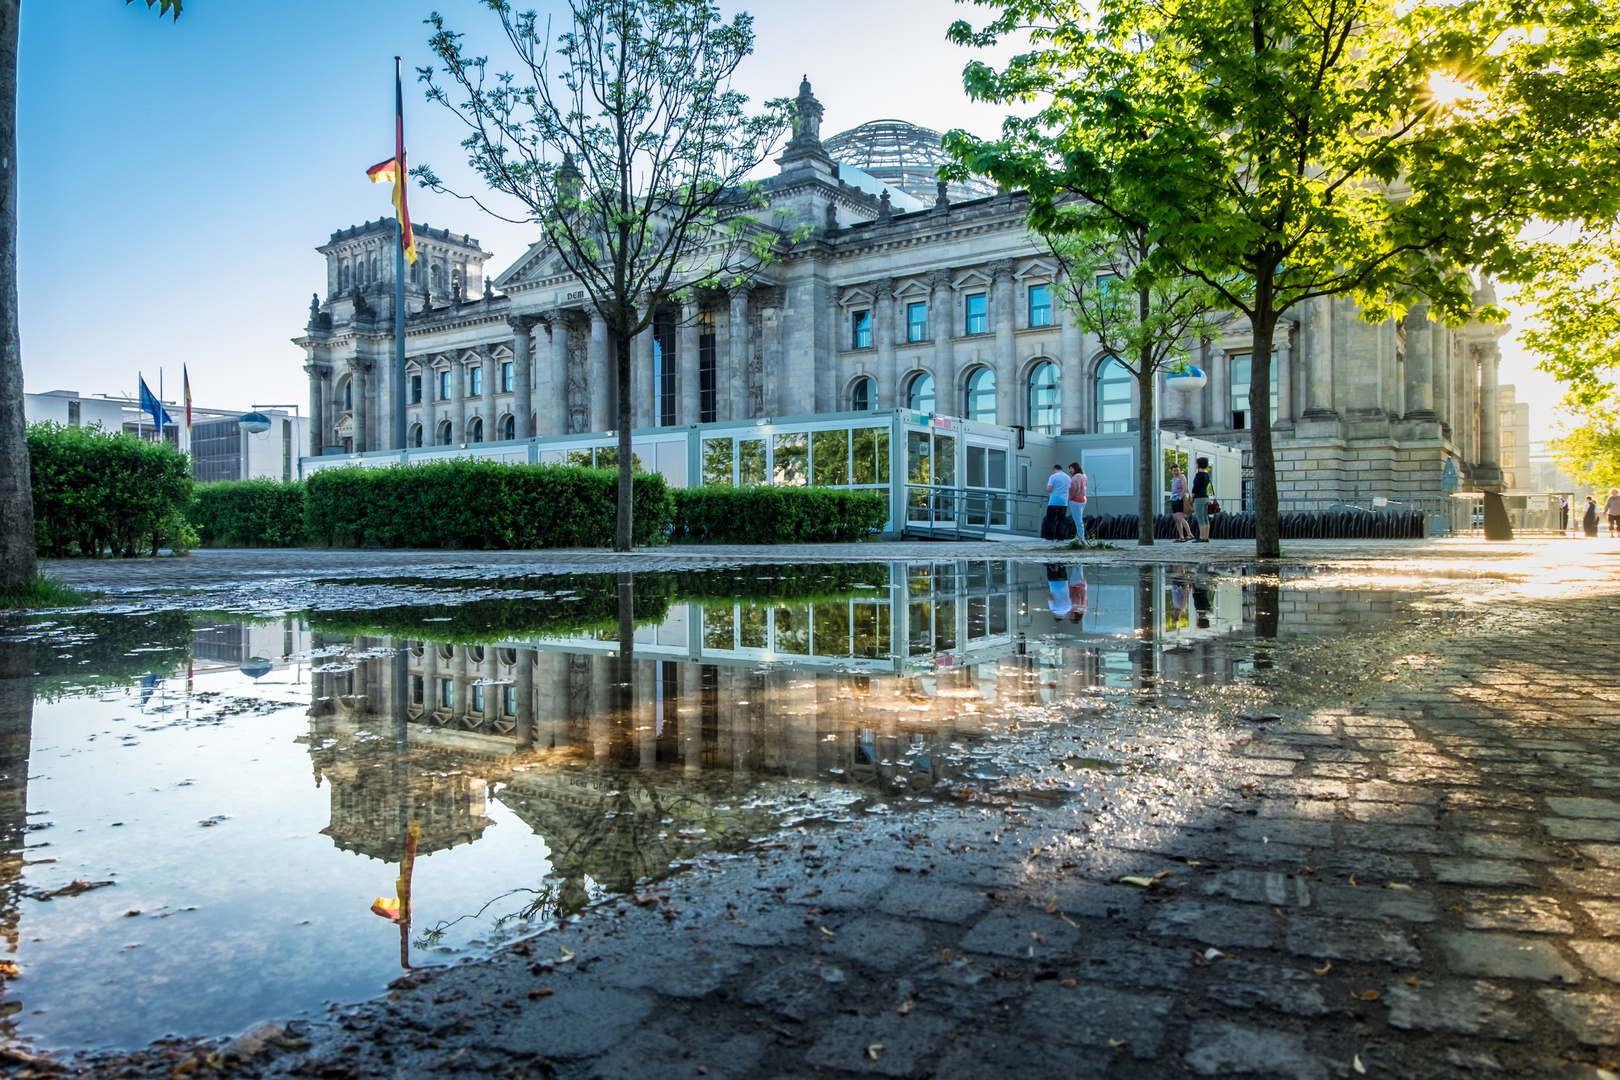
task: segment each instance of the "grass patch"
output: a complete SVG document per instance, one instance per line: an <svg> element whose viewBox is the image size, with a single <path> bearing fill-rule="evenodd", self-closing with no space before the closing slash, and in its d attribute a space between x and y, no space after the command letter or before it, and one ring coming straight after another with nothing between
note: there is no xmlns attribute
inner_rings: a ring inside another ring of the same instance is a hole
<svg viewBox="0 0 1620 1080"><path fill-rule="evenodd" d="M102 597L101 593L74 589L48 577L38 576L32 580L11 588L0 588L0 609L18 609L80 606Z"/></svg>

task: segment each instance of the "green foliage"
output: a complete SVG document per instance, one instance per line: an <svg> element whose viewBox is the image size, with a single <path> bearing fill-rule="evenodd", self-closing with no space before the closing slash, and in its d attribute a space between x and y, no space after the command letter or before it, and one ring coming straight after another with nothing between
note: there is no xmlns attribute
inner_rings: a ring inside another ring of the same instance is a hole
<svg viewBox="0 0 1620 1080"><path fill-rule="evenodd" d="M302 547L308 543L305 486L302 482L284 483L265 479L226 481L198 486L186 516L204 547Z"/></svg>
<svg viewBox="0 0 1620 1080"><path fill-rule="evenodd" d="M885 495L872 491L808 487L760 486L743 488L707 487L674 491L675 515L673 538L706 543L762 544L822 542L844 542L862 539L881 529L889 517Z"/></svg>
<svg viewBox="0 0 1620 1080"><path fill-rule="evenodd" d="M320 470L306 481L308 534L313 543L341 547L365 546L470 549L517 549L612 546L616 521L616 475L612 471L555 465L515 465L480 461L460 460L430 464L371 469L356 467ZM634 544L660 543L674 513L669 491L660 475L640 473L634 475Z"/></svg>
<svg viewBox="0 0 1620 1080"><path fill-rule="evenodd" d="M111 434L98 427L66 427L48 422L30 426L28 433L37 553L43 557L99 556L107 552L128 557L167 546L179 553L195 545L195 535L183 516L194 490L187 457L167 443L150 443L125 433Z"/></svg>
<svg viewBox="0 0 1620 1080"><path fill-rule="evenodd" d="M100 593L77 590L47 577L40 576L14 587L0 588L0 609L24 609L80 606L100 597Z"/></svg>
<svg viewBox="0 0 1620 1080"><path fill-rule="evenodd" d="M1578 423L1563 435L1550 441L1549 446L1561 470L1571 477L1577 486L1589 486L1601 490L1620 486L1620 400L1610 400L1602 405L1594 406L1573 414Z"/></svg>
<svg viewBox="0 0 1620 1080"><path fill-rule="evenodd" d="M181 12L182 0L145 0L146 6L150 9L155 6L159 8L160 15L172 14L173 18L177 20ZM135 0L126 0L126 5L135 2Z"/></svg>
<svg viewBox="0 0 1620 1080"><path fill-rule="evenodd" d="M1515 296L1527 314L1523 335L1527 348L1539 357L1537 367L1566 384L1566 404L1578 412L1602 408L1620 393L1620 233L1606 232L1584 236L1567 245L1545 244L1536 249L1537 274Z"/></svg>

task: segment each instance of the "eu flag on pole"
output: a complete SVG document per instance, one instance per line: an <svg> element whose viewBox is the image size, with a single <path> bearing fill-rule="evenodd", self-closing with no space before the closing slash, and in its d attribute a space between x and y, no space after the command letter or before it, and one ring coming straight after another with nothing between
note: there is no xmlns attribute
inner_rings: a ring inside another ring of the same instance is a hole
<svg viewBox="0 0 1620 1080"><path fill-rule="evenodd" d="M151 415L155 425L161 433L165 426L173 423L172 419L166 411L161 403L152 393L144 381L144 377L139 376L139 398L141 410Z"/></svg>

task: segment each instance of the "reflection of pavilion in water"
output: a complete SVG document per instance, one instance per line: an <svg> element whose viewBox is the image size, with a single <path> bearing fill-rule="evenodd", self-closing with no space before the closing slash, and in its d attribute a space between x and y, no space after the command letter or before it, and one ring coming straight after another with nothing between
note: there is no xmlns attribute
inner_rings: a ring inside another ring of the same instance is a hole
<svg viewBox="0 0 1620 1080"><path fill-rule="evenodd" d="M767 830L774 819L748 807L753 797L792 798L795 781L834 779L873 796L922 795L954 778L950 746L980 734L986 710L1000 704L1041 704L1089 687L1140 688L1164 681L1222 682L1250 665L1219 647L1253 620L1254 591L1235 578L1170 567L1078 567L1001 562L892 563L887 584L835 597L774 601L673 602L661 623L636 627L628 668L611 630L478 646L366 637L350 640L354 670L316 674L310 751L319 775L332 783L330 836L343 848L394 861L410 816L421 821L421 855L475 840L490 824L485 799L496 798L546 840L556 875L623 887L693 850L693 830L718 843Z"/></svg>

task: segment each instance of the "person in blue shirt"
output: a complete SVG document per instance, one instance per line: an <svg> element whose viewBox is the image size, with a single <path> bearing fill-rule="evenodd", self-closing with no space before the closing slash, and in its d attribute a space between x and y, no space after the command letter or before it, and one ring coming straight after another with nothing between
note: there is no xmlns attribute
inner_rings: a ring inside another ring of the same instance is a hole
<svg viewBox="0 0 1620 1080"><path fill-rule="evenodd" d="M1048 503L1042 526L1042 538L1052 540L1061 540L1064 529L1064 521L1068 513L1068 499L1070 487L1070 477L1061 464L1054 464L1053 471L1046 484Z"/></svg>

